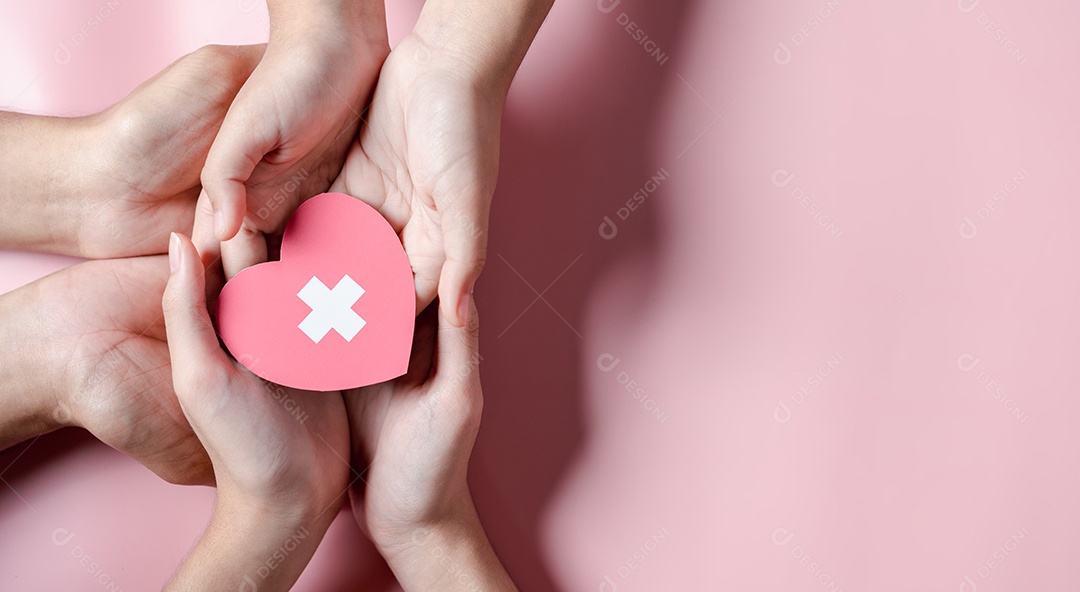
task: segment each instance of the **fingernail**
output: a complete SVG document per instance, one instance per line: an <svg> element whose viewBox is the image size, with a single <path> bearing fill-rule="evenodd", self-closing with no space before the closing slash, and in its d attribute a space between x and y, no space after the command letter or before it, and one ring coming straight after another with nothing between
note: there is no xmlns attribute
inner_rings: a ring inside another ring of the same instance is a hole
<svg viewBox="0 0 1080 592"><path fill-rule="evenodd" d="M457 314L462 326L468 325L468 315L470 307L471 291L462 295L459 301Z"/></svg>
<svg viewBox="0 0 1080 592"><path fill-rule="evenodd" d="M224 221L223 216L220 210L214 209L214 232L217 238L220 240L224 232Z"/></svg>
<svg viewBox="0 0 1080 592"><path fill-rule="evenodd" d="M180 240L176 233L171 233L169 245L169 255L170 273L176 273L180 266L180 260L181 256L180 249Z"/></svg>

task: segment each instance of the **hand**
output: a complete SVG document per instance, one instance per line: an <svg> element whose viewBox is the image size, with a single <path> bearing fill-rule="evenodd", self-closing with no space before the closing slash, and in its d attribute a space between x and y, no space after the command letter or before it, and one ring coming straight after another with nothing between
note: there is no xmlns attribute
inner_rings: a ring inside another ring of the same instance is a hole
<svg viewBox="0 0 1080 592"><path fill-rule="evenodd" d="M340 393L303 392L267 383L236 364L221 349L206 309L202 262L191 241L175 234L170 247L170 266L172 271L163 299L173 377L180 405L212 460L219 495L210 528L178 573L172 585L184 589L234 589L248 581L260 590L265 585L286 590L300 574L344 500L348 475L348 430L346 413ZM281 545L290 540L296 545L266 581L256 580L258 569Z"/></svg>
<svg viewBox="0 0 1080 592"><path fill-rule="evenodd" d="M370 536L406 590L445 590L464 589L509 590L514 588L490 546L473 505L467 482L468 463L479 426L483 403L478 370L478 325L475 307L468 311L469 324L463 328L454 327L431 306L418 319L408 373L400 379L344 393L351 431L353 469L364 477L355 481L350 493L354 517ZM453 570L441 561L449 558Z"/></svg>
<svg viewBox="0 0 1080 592"><path fill-rule="evenodd" d="M366 105L388 47L383 0L360 0L332 8L329 3L301 5L281 2L270 2L271 40L261 62L234 101L207 157L202 179L212 210L197 228L212 228L217 240L222 241L221 253L227 277L266 258L259 234L283 230L284 222L302 200L326 190L337 175L361 118L362 105ZM200 229L194 238L201 249L208 244Z"/></svg>
<svg viewBox="0 0 1080 592"><path fill-rule="evenodd" d="M0 248L54 252L92 258L110 258L165 253L169 231L192 228L193 205L199 193L199 174L212 140L231 102L262 54L263 46L207 46L182 58L134 90L130 95L102 113L85 117L63 118L0 112L0 206L6 214L0 219Z"/></svg>
<svg viewBox="0 0 1080 592"><path fill-rule="evenodd" d="M135 458L170 483L207 484L214 482L210 460L182 412L173 391L160 302L168 270L165 256L150 257L86 262L52 274L3 298L31 298L17 315L24 330L24 337L4 341L14 348L39 346L37 361L43 365L37 373L57 377L55 389L38 389L41 393L54 392L48 418L60 425L82 426L106 444Z"/></svg>
<svg viewBox="0 0 1080 592"><path fill-rule="evenodd" d="M462 499L468 497L467 468L482 412L483 401L478 372L477 334L478 326L474 319L467 328L454 328L442 318L435 328L436 307L430 307L418 318L408 373L399 379L344 392L352 437L352 462L358 473L367 470L363 480L356 483L351 491L355 516L377 543L406 538L417 529L453 517Z"/></svg>
<svg viewBox="0 0 1080 592"><path fill-rule="evenodd" d="M418 311L422 310L439 295L444 315L455 325L464 326L472 288L483 267L486 251L488 214L498 172L499 132L505 91L498 86L474 83L472 70L414 33L402 40L385 61L365 124L331 190L356 196L379 210L399 233L415 275Z"/></svg>
<svg viewBox="0 0 1080 592"><path fill-rule="evenodd" d="M135 89L125 100L93 118L90 124L97 142L83 151L92 156L82 188L60 198L82 200L82 222L79 228L79 254L94 259L165 253L170 231L191 231L195 201L200 191L199 175L211 144L231 102L262 56L264 46L206 46L184 57Z"/></svg>

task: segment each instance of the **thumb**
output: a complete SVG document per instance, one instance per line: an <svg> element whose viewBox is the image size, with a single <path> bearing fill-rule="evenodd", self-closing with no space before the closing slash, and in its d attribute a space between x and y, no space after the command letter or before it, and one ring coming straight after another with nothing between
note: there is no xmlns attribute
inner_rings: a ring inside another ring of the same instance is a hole
<svg viewBox="0 0 1080 592"><path fill-rule="evenodd" d="M180 234L172 233L169 246L170 276L164 292L162 302L168 346L173 370L174 388L178 394L205 390L187 388L193 379L211 379L215 376L214 369L228 368L228 359L218 345L217 337L207 311L204 287L204 268L195 247L188 238Z"/></svg>
<svg viewBox="0 0 1080 592"><path fill-rule="evenodd" d="M488 210L486 199L470 199L466 208L455 208L445 213L441 222L446 256L439 279L438 293L442 315L456 327L464 327L467 323L474 286L483 268L486 259Z"/></svg>
<svg viewBox="0 0 1080 592"><path fill-rule="evenodd" d="M276 133L265 128L266 123L249 116L249 108L242 92L230 108L210 148L201 176L201 183L212 205L214 232L219 242L231 239L239 230L247 211L247 182L257 165L263 160L264 156L276 147Z"/></svg>

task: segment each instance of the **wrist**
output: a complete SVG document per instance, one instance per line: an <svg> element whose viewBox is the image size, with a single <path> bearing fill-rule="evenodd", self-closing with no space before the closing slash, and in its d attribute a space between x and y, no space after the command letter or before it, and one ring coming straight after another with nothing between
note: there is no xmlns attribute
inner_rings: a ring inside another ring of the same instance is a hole
<svg viewBox="0 0 1080 592"><path fill-rule="evenodd" d="M20 156L0 161L0 179L6 186L0 201L4 206L5 214L0 223L0 246L17 250L38 251L77 255L81 254L78 233L81 216L81 196L88 174L85 152L95 147L88 144L89 127L87 121L94 118L68 118L2 113L0 117L0 153Z"/></svg>
<svg viewBox="0 0 1080 592"><path fill-rule="evenodd" d="M445 508L430 512L424 519L403 521L397 520L380 520L374 517L368 517L369 531L373 542L382 555L389 561L392 557L406 562L419 550L430 542L440 542L466 538L475 533L477 529L482 530L471 496L466 489L463 494L454 496Z"/></svg>
<svg viewBox="0 0 1080 592"><path fill-rule="evenodd" d="M462 482L460 486L451 486L444 502L435 504L423 512L395 510L381 510L368 506L366 520L369 534L382 556L392 555L415 547L417 537L435 532L449 534L459 533L479 522L467 483ZM403 519L393 514L404 514L408 516Z"/></svg>
<svg viewBox="0 0 1080 592"><path fill-rule="evenodd" d="M416 526L407 533L401 533L391 542L376 542L377 548L405 590L516 590L490 544L470 497L466 496L457 511L429 524Z"/></svg>
<svg viewBox="0 0 1080 592"><path fill-rule="evenodd" d="M422 14L412 34L419 46L416 52L418 67L428 76L434 74L448 77L471 88L476 92L485 94L501 102L505 100L515 69L506 55L500 56L497 52L477 49L483 45L483 37L467 23L440 21L433 17Z"/></svg>
<svg viewBox="0 0 1080 592"><path fill-rule="evenodd" d="M311 43L316 43L343 49L358 50L388 47L388 36L384 0L344 0L301 2L286 0L271 0L267 2L270 21L270 41L268 49L272 49L277 45L288 47Z"/></svg>
<svg viewBox="0 0 1080 592"><path fill-rule="evenodd" d="M217 499L214 510L214 519L228 523L230 527L245 532L257 529L261 532L268 534L284 535L301 529L318 530L324 516L314 501L309 502L278 499L260 499L249 496L237 491L228 484L219 482ZM330 520L325 522L327 527L333 516Z"/></svg>
<svg viewBox="0 0 1080 592"><path fill-rule="evenodd" d="M287 491L273 490L262 487L257 489L241 486L229 475L215 474L218 491L216 510L226 515L258 522L269 520L278 525L279 529L295 529L301 526L316 530L327 528L335 517L344 497L339 493L345 489L344 482L327 487L325 482L289 476L291 488Z"/></svg>
<svg viewBox="0 0 1080 592"><path fill-rule="evenodd" d="M23 440L69 425L71 417L63 403L63 381L58 375L63 364L54 363L51 350L42 335L32 333L41 329L40 315L39 282L35 282L0 297L0 341L6 345L0 349L0 401L5 411L0 417L0 450Z"/></svg>
<svg viewBox="0 0 1080 592"><path fill-rule="evenodd" d="M421 41L434 63L459 72L476 86L497 94L504 101L514 76L551 4L551 0L507 0L499 2L448 0L427 0L413 32Z"/></svg>
<svg viewBox="0 0 1080 592"><path fill-rule="evenodd" d="M72 241L70 254L91 259L110 258L110 245L117 237L116 219L113 207L119 187L128 188L121 172L129 165L123 161L131 157L130 151L124 151L123 140L131 133L132 122L119 107L121 102L97 114L68 120L67 151L57 160L78 173L61 180L54 197L62 203L55 208L63 213L64 229L62 233Z"/></svg>
<svg viewBox="0 0 1080 592"><path fill-rule="evenodd" d="M306 521L303 512L280 512L258 501L235 496L228 488L219 487L218 496L210 523L200 539L165 589L174 590L229 589L252 590L288 590L298 578L314 553L330 523L324 520Z"/></svg>

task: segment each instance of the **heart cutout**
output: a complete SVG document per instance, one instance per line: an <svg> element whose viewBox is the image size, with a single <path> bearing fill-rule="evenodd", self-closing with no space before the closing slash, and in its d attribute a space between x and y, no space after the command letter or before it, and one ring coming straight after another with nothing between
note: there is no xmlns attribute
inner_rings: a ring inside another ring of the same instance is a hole
<svg viewBox="0 0 1080 592"><path fill-rule="evenodd" d="M323 193L304 202L291 217L283 235L280 260L247 267L227 282L219 295L217 317L221 339L236 359L255 374L274 383L305 390L334 391L379 383L405 374L408 366L415 316L415 292L410 263L394 230L378 212L359 199L339 193Z"/></svg>

